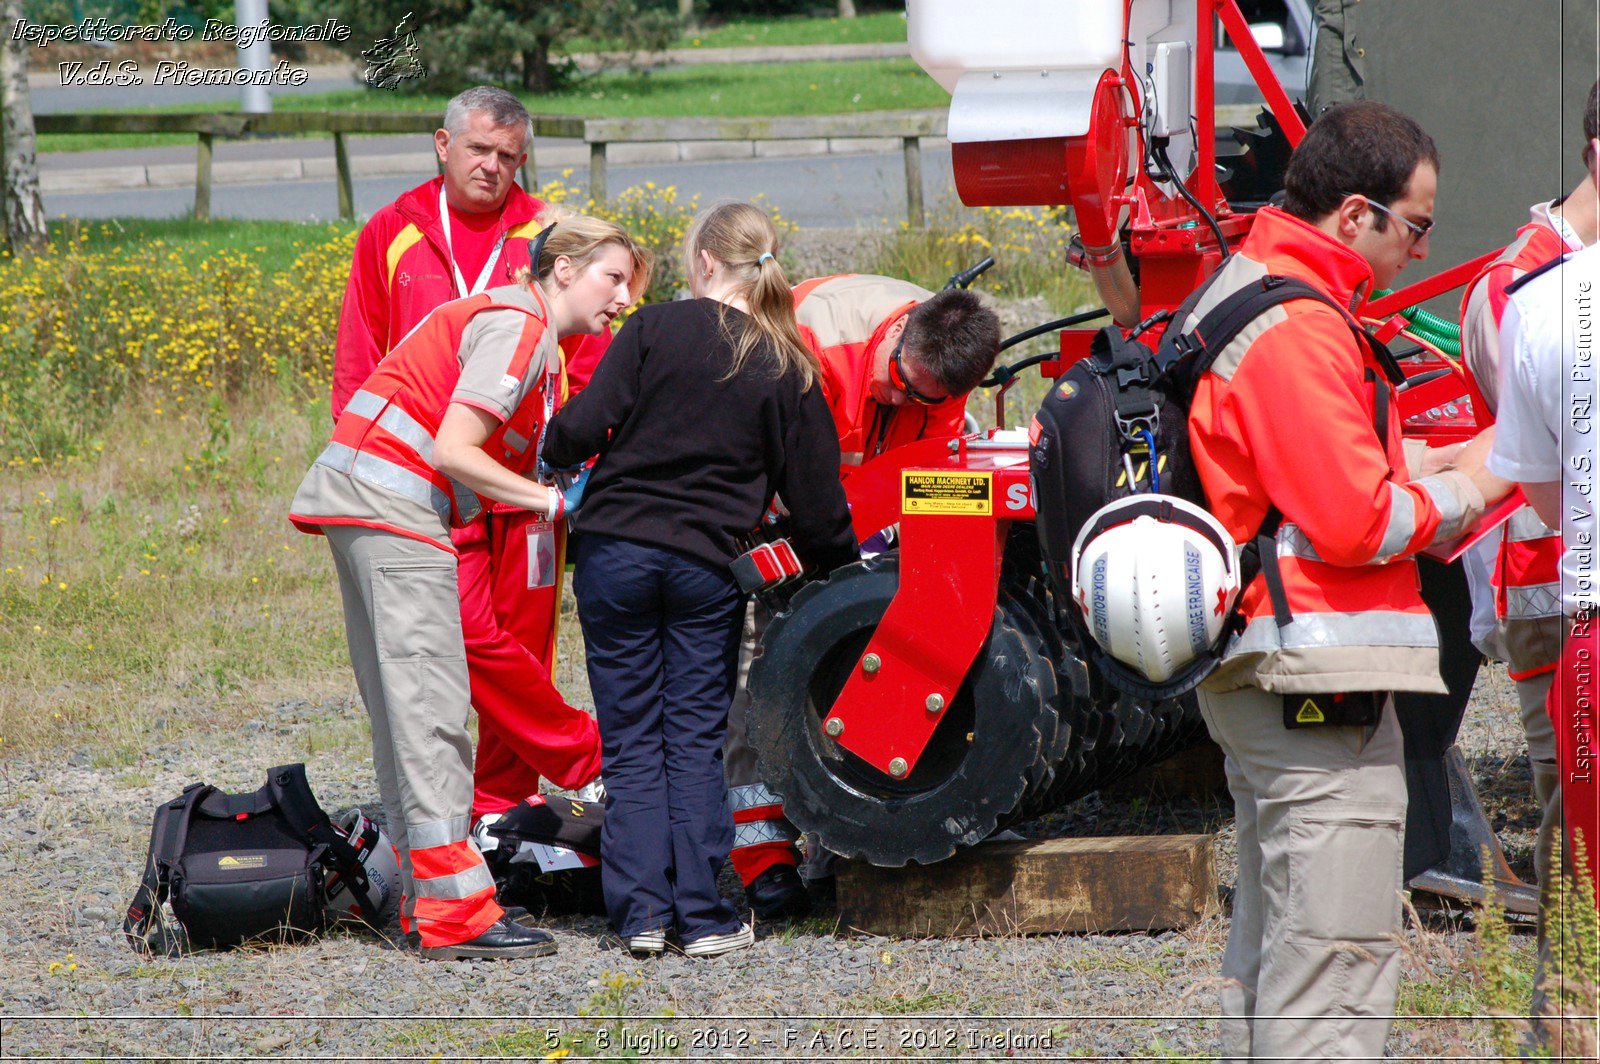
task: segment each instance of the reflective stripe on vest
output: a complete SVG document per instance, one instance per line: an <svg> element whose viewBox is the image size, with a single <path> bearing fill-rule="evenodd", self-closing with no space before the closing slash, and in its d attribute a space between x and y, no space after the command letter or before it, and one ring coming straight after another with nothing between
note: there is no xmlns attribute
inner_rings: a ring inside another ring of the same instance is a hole
<svg viewBox="0 0 1600 1064"><path fill-rule="evenodd" d="M451 518L450 497L429 479L390 460L338 443L329 443L315 462L418 503L434 511L448 524Z"/></svg>
<svg viewBox="0 0 1600 1064"><path fill-rule="evenodd" d="M1562 550L1561 535L1549 529L1530 506L1525 506L1513 513L1505 527L1493 577L1496 590L1496 615L1504 621L1535 620L1561 615L1561 583L1559 567Z"/></svg>
<svg viewBox="0 0 1600 1064"><path fill-rule="evenodd" d="M1244 632L1227 648L1226 657L1252 653L1265 653L1282 649L1305 649L1329 647L1391 646L1425 648L1437 647L1437 630L1432 614L1380 610L1345 613L1309 613L1297 609L1290 624L1280 629L1270 613L1250 620Z"/></svg>

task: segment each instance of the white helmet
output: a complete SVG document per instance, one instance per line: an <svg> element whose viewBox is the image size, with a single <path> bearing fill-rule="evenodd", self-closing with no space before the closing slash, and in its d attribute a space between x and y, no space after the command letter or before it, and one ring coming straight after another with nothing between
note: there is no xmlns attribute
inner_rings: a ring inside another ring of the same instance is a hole
<svg viewBox="0 0 1600 1064"><path fill-rule="evenodd" d="M369 888L363 898L350 890L335 867L331 867L326 883L328 909L341 919L353 919L380 928L398 906L401 890L399 853L383 829L357 809L352 809L340 818L334 827L356 852L367 877Z"/></svg>
<svg viewBox="0 0 1600 1064"><path fill-rule="evenodd" d="M1103 655L1097 655L1102 673L1113 686L1143 698L1171 698L1191 690L1214 668L1240 588L1239 548L1224 527L1204 509L1179 497L1145 493L1118 499L1097 510L1078 532L1072 551L1072 596Z"/></svg>

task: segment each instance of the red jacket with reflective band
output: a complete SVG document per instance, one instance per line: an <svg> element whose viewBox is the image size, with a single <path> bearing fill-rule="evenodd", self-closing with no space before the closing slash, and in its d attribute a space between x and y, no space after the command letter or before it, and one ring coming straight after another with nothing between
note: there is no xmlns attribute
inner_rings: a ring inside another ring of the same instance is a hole
<svg viewBox="0 0 1600 1064"><path fill-rule="evenodd" d="M1189 421L1193 456L1212 511L1241 545L1253 538L1272 505L1284 515L1276 549L1293 621L1283 628L1276 623L1264 579L1259 576L1241 595L1246 628L1229 642L1223 663L1206 684L1216 691L1252 686L1278 692L1416 690L1442 693L1435 624L1420 595L1413 552L1455 535L1482 511L1483 501L1464 474L1451 472L1410 482L1403 457L1398 409L1383 371L1341 312L1314 300L1295 300L1271 309L1242 331L1199 382ZM1225 263L1182 327L1190 328L1226 295L1270 273L1304 280L1352 310L1373 281L1366 259L1314 227L1276 209L1264 208L1239 251ZM1380 391L1388 394L1388 417L1375 427Z"/></svg>
<svg viewBox="0 0 1600 1064"><path fill-rule="evenodd" d="M1562 549L1560 533L1546 527L1529 506L1516 512L1501 531L1500 546L1492 578L1496 591L1495 604L1512 679L1524 679L1556 668L1566 624L1562 613L1559 565ZM1508 299L1505 289L1523 275L1571 250L1567 241L1545 220L1540 219L1541 208L1534 208L1535 220L1521 228L1512 243L1476 275L1464 294L1462 306L1463 359L1493 411L1496 400L1501 351L1499 331Z"/></svg>
<svg viewBox="0 0 1600 1064"><path fill-rule="evenodd" d="M821 360L823 389L836 425L844 465L857 465L889 449L927 437L956 436L962 431L967 395L956 396L931 408L912 403L899 407L880 404L870 394L872 363L890 328L933 293L904 281L881 276L848 274L805 280L794 288L796 318L802 338Z"/></svg>
<svg viewBox="0 0 1600 1064"><path fill-rule="evenodd" d="M359 233L343 302L333 365L332 414L337 419L356 390L362 386L384 356L437 307L458 297L438 213L442 176L406 192L373 215ZM540 232L536 217L544 205L514 184L502 206L501 221L507 237L487 286L491 288L513 283L518 271L529 265L530 242ZM561 342L574 378L585 382L611 339L609 331L594 336L573 335Z"/></svg>
<svg viewBox="0 0 1600 1064"><path fill-rule="evenodd" d="M460 348L464 331L475 316L489 310L512 310L527 317L505 377L521 380L546 368L535 356L546 337L548 309L536 288L530 287L540 311L498 301L489 292L443 305L427 317L381 364L348 402L318 463L428 506L451 526L460 527L480 515L486 500L433 468L432 452L436 433L461 377ZM520 404L483 444L486 454L513 471L524 475L535 467L543 399L542 384L527 382ZM316 532L329 514L294 514L290 519L305 531ZM394 527L394 531L412 536L417 530Z"/></svg>

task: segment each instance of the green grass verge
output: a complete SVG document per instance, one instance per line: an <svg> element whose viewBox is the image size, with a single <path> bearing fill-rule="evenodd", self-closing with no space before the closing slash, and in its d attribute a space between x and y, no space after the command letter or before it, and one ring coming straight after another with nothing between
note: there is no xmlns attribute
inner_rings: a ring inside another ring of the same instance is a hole
<svg viewBox="0 0 1600 1064"><path fill-rule="evenodd" d="M159 240L168 250L187 256L203 257L211 251L235 250L246 254L268 274L279 273L290 267L306 247L327 240L330 236L355 230L354 222L328 222L310 223L250 220L203 222L187 217L164 219L120 218L81 221L73 220L50 222L51 238L59 241L71 233L86 234L91 245L116 244L134 256Z"/></svg>
<svg viewBox="0 0 1600 1064"><path fill-rule="evenodd" d="M902 10L862 13L853 19L789 17L777 18L733 18L686 33L669 46L669 50L684 50L778 46L813 46L895 42L907 40L906 20ZM578 41L568 51L577 53L604 49L602 42Z"/></svg>
<svg viewBox="0 0 1600 1064"><path fill-rule="evenodd" d="M533 113L610 117L661 117L847 114L887 110L944 108L949 96L909 59L890 60L756 64L710 64L640 72L613 72L589 77L573 88L547 95L523 95L523 101ZM442 115L448 95L404 95L354 88L343 92L279 97L274 104L279 111L426 111ZM162 134L120 134L112 135L50 134L39 137L40 152L75 151L194 143L193 136ZM127 114L202 110L228 113L238 110L235 102L181 105L128 109Z"/></svg>

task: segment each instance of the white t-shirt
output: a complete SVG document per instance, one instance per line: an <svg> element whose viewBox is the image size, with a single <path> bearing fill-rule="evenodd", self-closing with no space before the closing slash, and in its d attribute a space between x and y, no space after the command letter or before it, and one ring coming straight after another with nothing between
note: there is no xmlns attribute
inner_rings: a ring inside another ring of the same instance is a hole
<svg viewBox="0 0 1600 1064"><path fill-rule="evenodd" d="M1563 608L1571 616L1582 606L1600 606L1600 570L1596 554L1597 418L1595 376L1597 368L1596 329L1600 300L1600 248L1600 243L1574 254L1513 292L1502 322L1501 395L1495 440L1488 464L1491 472L1524 483L1562 482Z"/></svg>

